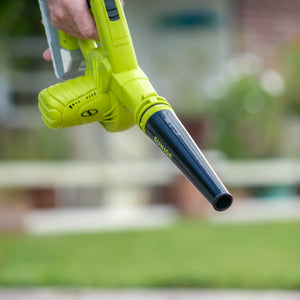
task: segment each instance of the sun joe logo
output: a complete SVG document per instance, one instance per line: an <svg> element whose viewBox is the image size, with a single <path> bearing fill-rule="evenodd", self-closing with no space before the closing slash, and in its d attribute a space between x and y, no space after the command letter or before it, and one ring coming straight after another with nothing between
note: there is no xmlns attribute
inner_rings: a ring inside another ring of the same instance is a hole
<svg viewBox="0 0 300 300"><path fill-rule="evenodd" d="M161 141L155 136L154 139L154 141L162 150L171 160L173 156L173 154L171 154L169 150L165 147Z"/></svg>
<svg viewBox="0 0 300 300"><path fill-rule="evenodd" d="M97 109L91 109L87 110L81 113L81 116L84 117L90 117L95 115L99 112L98 111Z"/></svg>

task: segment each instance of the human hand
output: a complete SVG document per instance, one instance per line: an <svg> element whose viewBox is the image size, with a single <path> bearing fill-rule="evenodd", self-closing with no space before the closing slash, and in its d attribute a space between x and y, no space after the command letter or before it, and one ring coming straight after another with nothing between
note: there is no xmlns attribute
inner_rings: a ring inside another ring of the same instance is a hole
<svg viewBox="0 0 300 300"><path fill-rule="evenodd" d="M47 0L47 4L49 12L51 22L54 27L74 37L81 39L92 39L97 40L99 39L98 34L94 20L89 10L86 0Z"/></svg>
<svg viewBox="0 0 300 300"><path fill-rule="evenodd" d="M99 40L97 29L93 18L89 10L86 0L47 0L47 4L52 25L57 29L61 30L70 35L80 39L90 39ZM48 48L43 54L43 58L48 61L51 60L51 53ZM121 0L121 4L123 5L123 0Z"/></svg>

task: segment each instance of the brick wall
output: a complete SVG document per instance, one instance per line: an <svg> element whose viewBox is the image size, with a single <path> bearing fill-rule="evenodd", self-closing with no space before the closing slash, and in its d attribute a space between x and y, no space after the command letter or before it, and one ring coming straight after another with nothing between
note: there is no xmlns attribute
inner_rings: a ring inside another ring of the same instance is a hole
<svg viewBox="0 0 300 300"><path fill-rule="evenodd" d="M300 39L300 0L235 0L235 4L237 15L237 28L239 32L241 50L246 51L251 51L256 53L264 59L267 65L274 65L278 60L280 53L287 44Z"/></svg>

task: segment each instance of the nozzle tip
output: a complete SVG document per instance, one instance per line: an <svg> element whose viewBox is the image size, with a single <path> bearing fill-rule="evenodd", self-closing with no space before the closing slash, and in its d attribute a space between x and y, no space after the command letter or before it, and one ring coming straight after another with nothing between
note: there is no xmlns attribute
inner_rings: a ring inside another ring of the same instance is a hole
<svg viewBox="0 0 300 300"><path fill-rule="evenodd" d="M214 205L215 210L219 211L223 211L229 208L231 205L233 201L233 198L231 194L227 193L223 194L221 194L216 197L214 201Z"/></svg>

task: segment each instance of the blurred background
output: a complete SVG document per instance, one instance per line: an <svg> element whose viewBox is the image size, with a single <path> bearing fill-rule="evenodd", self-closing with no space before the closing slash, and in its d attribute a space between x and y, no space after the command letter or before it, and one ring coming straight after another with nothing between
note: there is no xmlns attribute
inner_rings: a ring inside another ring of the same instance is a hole
<svg viewBox="0 0 300 300"><path fill-rule="evenodd" d="M299 233L300 208L300 42L300 2L296 0L283 1L235 0L205 0L165 1L125 0L125 12L140 65L159 94L167 99L234 197L234 205L224 213L215 213L207 202L137 127L121 133L107 133L98 123L60 130L50 130L42 123L37 105L38 92L57 82L51 64L42 60L42 53L47 47L38 4L28 0L2 0L0 6L0 215L0 230L5 237L19 235L41 236L73 233L176 226L183 218L194 224L242 224L257 221L284 221L295 222L294 232ZM292 249L299 249L299 242L294 234ZM8 284L15 281L9 276L1 282ZM295 279L291 287L300 288L299 280ZM300 266L299 257L293 259L293 266ZM5 267L5 250L3 250L3 266Z"/></svg>

